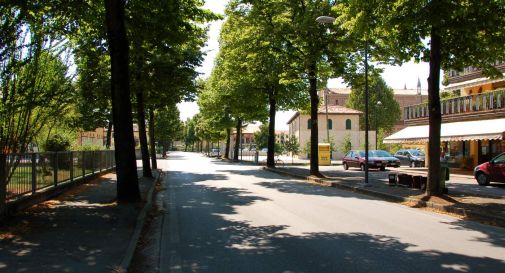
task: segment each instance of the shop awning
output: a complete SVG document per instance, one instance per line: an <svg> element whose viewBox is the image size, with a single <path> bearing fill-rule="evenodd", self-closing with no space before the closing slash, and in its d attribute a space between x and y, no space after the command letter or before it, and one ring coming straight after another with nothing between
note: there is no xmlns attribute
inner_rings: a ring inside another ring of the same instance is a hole
<svg viewBox="0 0 505 273"><path fill-rule="evenodd" d="M494 119L490 120L484 120L460 122L444 123L441 126L441 141L457 141L502 139L505 128L505 119ZM424 143L428 142L429 134L429 125L424 125L422 126L409 126L385 138L383 142L386 143Z"/></svg>

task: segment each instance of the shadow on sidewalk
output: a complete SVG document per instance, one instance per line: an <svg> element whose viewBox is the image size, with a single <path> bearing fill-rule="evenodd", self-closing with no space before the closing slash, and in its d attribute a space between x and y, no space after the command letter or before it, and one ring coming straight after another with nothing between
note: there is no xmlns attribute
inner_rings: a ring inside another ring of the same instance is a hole
<svg viewBox="0 0 505 273"><path fill-rule="evenodd" d="M116 181L115 174L107 174L88 183L80 185L56 198L34 206L12 217L7 224L0 228L1 243L0 248L0 272L110 272L118 266L123 258L137 220L137 216L143 203L118 205L116 201ZM144 197L151 181L147 179L139 179L141 190Z"/></svg>

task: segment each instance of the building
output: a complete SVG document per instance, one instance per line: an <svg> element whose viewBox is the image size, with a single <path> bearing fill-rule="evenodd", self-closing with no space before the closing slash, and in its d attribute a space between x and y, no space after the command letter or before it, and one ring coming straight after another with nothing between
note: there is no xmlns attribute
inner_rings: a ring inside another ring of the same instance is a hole
<svg viewBox="0 0 505 273"><path fill-rule="evenodd" d="M250 150L254 148L255 148L254 134L260 130L258 125L254 124L249 124L244 128L242 128L241 133L241 144L244 149ZM231 138L231 148L236 143L237 135L236 131L235 129L232 133Z"/></svg>
<svg viewBox="0 0 505 273"><path fill-rule="evenodd" d="M279 144L283 144L289 140L289 130L275 130L275 142Z"/></svg>
<svg viewBox="0 0 505 273"><path fill-rule="evenodd" d="M404 107L416 104L420 104L428 100L427 90L422 88L419 80L416 89L393 89L394 97L402 110ZM326 103L325 96L326 91L327 102L329 106L336 105L345 106L352 90L348 88L326 88L319 92L320 100L324 104ZM402 113L400 121L399 120L392 131L397 131L405 127L404 122L406 116Z"/></svg>
<svg viewBox="0 0 505 273"><path fill-rule="evenodd" d="M348 136L351 142L353 150L359 148L364 138L362 132L360 132L359 119L363 112L338 105L328 105L328 122L326 122L326 106L322 105L318 110L318 139L319 143L328 142L327 135L328 134L331 140L338 146ZM310 115L297 112L289 119L287 123L289 126L288 138L296 137L300 145L302 151L310 144L311 128ZM332 155L333 158L340 158L344 155L338 151L334 151ZM375 132L371 131L369 137L370 140L375 139ZM370 144L372 145L375 143L371 141Z"/></svg>
<svg viewBox="0 0 505 273"><path fill-rule="evenodd" d="M77 141L79 146L86 146L90 145L97 146L105 146L106 142L106 132L107 132L105 128L96 128L95 131L84 131L79 133Z"/></svg>
<svg viewBox="0 0 505 273"><path fill-rule="evenodd" d="M462 96L474 95L483 93L484 92L492 91L501 88L505 88L505 80L502 78L495 79L491 79L482 75L481 69L473 67L466 67L463 71L449 70L445 75L447 79L448 85L444 89L444 91L459 91ZM505 61L498 61L495 65L496 68L503 73L505 72Z"/></svg>
<svg viewBox="0 0 505 273"><path fill-rule="evenodd" d="M479 164L489 160L496 155L505 151L505 141L503 141L505 130L505 79L491 79L484 77L479 69L468 67L461 72L450 70L445 74L448 84L444 91L460 95L441 101L442 120L441 133L441 150L450 167L457 168L466 168L470 169ZM404 145L416 145L428 152L428 109L427 102L404 107L405 124L406 128L384 139L384 143L400 143ZM495 66L505 73L505 63L497 62Z"/></svg>

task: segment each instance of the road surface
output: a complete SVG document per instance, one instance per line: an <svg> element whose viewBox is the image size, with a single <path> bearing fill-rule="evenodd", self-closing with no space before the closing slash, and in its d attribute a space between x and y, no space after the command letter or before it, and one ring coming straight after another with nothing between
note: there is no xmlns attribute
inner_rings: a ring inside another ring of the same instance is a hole
<svg viewBox="0 0 505 273"><path fill-rule="evenodd" d="M198 154L177 152L169 154L169 160L160 160L159 165L167 171L164 182L166 190L161 193L162 213L163 217L160 240L160 272L271 273L318 272L505 272L505 230L383 201L367 196L314 185L261 170L258 166L235 164L205 157Z"/></svg>

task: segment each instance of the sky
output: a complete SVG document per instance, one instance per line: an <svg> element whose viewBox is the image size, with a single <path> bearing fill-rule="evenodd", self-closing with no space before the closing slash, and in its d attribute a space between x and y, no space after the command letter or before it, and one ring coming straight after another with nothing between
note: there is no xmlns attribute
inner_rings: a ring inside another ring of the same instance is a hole
<svg viewBox="0 0 505 273"><path fill-rule="evenodd" d="M421 81L422 89L427 89L427 80L429 72L429 67L428 63L421 63L417 64L412 61L401 66L382 66L384 69L382 76L388 85L394 89L402 89L406 86L409 89L415 89L419 78ZM213 66L214 60L217 54L219 46L218 41L219 33L223 20L213 22L209 24L209 39L206 46L203 50L207 54L202 65L197 71L201 73L203 78L207 78L209 76ZM184 121L199 112L196 102L185 102L178 104L180 113L180 118ZM295 112L293 111L279 112L276 115L276 130L287 130L288 127L286 123ZM204 8L220 14L224 14L224 10L227 0L206 0ZM330 79L328 83L327 87L346 87L337 79Z"/></svg>

